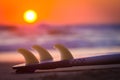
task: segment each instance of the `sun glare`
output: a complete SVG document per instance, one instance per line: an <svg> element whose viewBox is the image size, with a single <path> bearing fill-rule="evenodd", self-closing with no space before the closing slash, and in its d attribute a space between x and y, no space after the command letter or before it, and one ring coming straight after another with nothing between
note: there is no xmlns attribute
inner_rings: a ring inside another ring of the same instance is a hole
<svg viewBox="0 0 120 80"><path fill-rule="evenodd" d="M32 23L36 21L37 19L37 13L33 10L27 10L24 14L24 20L29 23Z"/></svg>

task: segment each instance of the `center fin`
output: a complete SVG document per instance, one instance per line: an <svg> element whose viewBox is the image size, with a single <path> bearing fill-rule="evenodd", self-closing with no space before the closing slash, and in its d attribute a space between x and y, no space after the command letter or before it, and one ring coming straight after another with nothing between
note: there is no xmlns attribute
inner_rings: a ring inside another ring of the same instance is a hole
<svg viewBox="0 0 120 80"><path fill-rule="evenodd" d="M42 62L47 61L49 61L53 60L52 56L50 54L47 50L42 47L38 45L35 45L31 47L36 50L37 51L38 51L40 58L41 63Z"/></svg>

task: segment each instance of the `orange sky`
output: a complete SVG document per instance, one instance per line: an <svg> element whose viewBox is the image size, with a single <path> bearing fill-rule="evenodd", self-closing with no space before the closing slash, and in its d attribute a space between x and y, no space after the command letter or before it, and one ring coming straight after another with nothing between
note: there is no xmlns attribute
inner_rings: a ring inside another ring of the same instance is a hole
<svg viewBox="0 0 120 80"><path fill-rule="evenodd" d="M0 24L10 24L15 25L19 24L23 24L27 23L23 20L23 14L27 9L31 9L35 10L38 14L39 18L37 21L38 22L43 22L51 24L63 24L80 23L120 23L120 0L1 0L0 3Z"/></svg>

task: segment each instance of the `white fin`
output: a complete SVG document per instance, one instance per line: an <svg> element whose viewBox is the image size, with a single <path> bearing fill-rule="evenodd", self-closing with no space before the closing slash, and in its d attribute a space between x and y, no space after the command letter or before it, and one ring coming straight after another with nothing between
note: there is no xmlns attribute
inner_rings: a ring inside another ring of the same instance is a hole
<svg viewBox="0 0 120 80"><path fill-rule="evenodd" d="M60 51L61 55L61 60L66 60L73 59L73 57L70 51L64 46L60 44L55 44L54 47Z"/></svg>
<svg viewBox="0 0 120 80"><path fill-rule="evenodd" d="M38 45L34 45L33 48L37 51L38 51L40 58L40 60L41 62L52 61L53 59L49 52L47 50L42 47Z"/></svg>
<svg viewBox="0 0 120 80"><path fill-rule="evenodd" d="M24 56L26 63L26 65L29 65L39 63L39 62L35 56L29 51L25 49L21 48L17 50L19 51L17 52L19 52Z"/></svg>

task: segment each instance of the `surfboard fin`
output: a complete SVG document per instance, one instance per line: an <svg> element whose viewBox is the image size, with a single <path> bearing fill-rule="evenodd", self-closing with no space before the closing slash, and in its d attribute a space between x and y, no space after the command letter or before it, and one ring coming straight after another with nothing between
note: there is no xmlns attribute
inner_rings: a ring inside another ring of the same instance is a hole
<svg viewBox="0 0 120 80"><path fill-rule="evenodd" d="M40 62L48 61L52 61L53 59L49 52L45 49L42 47L38 45L35 45L31 47L36 50L39 54L40 58Z"/></svg>
<svg viewBox="0 0 120 80"><path fill-rule="evenodd" d="M39 63L38 59L29 51L23 48L19 48L21 49L18 49L18 52L22 54L24 56L26 63L26 65L29 65Z"/></svg>
<svg viewBox="0 0 120 80"><path fill-rule="evenodd" d="M54 47L60 51L61 56L61 60L66 60L73 59L73 57L70 51L64 46L60 44L55 44Z"/></svg>

